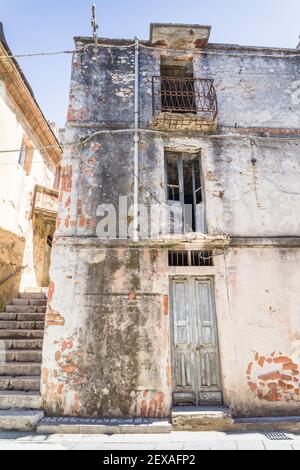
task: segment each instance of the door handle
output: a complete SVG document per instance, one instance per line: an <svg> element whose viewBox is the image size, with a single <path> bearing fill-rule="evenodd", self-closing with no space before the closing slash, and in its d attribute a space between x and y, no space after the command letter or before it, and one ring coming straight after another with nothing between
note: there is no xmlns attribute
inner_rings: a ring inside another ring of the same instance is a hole
<svg viewBox="0 0 300 470"><path fill-rule="evenodd" d="M200 351L204 349L204 346L202 345L198 347L197 346L196 351Z"/></svg>

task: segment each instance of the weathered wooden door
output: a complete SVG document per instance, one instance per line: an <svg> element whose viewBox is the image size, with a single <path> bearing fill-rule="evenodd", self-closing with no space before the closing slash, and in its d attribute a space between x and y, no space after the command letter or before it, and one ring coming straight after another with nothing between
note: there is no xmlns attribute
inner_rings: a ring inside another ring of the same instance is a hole
<svg viewBox="0 0 300 470"><path fill-rule="evenodd" d="M218 405L222 403L219 356L215 312L212 279L200 277L180 277L171 279L171 296L173 343L173 393L174 405L193 405L197 406Z"/></svg>

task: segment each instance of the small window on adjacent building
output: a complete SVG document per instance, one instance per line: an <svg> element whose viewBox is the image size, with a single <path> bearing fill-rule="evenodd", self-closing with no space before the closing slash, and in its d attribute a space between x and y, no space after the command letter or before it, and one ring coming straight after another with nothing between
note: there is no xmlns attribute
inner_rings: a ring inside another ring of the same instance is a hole
<svg viewBox="0 0 300 470"><path fill-rule="evenodd" d="M22 145L19 157L19 165L23 168L25 172L29 175L31 171L33 156L34 151L34 147L29 141L26 137L24 137L22 143Z"/></svg>
<svg viewBox="0 0 300 470"><path fill-rule="evenodd" d="M177 250L175 251L169 251L168 256L169 262L169 266L176 267L210 267L214 266L213 259L213 251L209 250L203 251L194 250L190 251L181 251Z"/></svg>
<svg viewBox="0 0 300 470"><path fill-rule="evenodd" d="M199 153L194 154L166 151L166 158L167 202L171 207L176 203L182 205L182 212L184 216L184 232L195 232L204 233L205 230L204 203L202 178L201 159Z"/></svg>

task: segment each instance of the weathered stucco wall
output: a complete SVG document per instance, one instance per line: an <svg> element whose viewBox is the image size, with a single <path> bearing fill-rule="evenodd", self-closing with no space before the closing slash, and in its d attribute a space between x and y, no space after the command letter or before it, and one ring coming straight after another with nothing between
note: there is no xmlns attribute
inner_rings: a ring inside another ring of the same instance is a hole
<svg viewBox="0 0 300 470"><path fill-rule="evenodd" d="M20 291L30 287L36 287L41 285L39 275L36 271L36 262L43 254L36 254L44 241L37 236L39 229L42 239L41 226L34 228L31 215L35 184L39 184L49 187L53 187L55 171L55 165L46 160L39 150L35 149L33 155L32 166L29 176L19 164L19 151L3 153L1 155L0 188L0 196L1 228L5 236L0 238L1 262L1 279L12 273L16 267L28 266L19 276L0 287L0 297L2 306ZM28 125L24 120L8 93L4 83L0 81L0 127L1 131L0 144L0 150L21 149L23 137L27 134L35 147L40 147ZM33 247L33 237L39 242ZM11 253L6 253L9 246L13 248Z"/></svg>
<svg viewBox="0 0 300 470"><path fill-rule="evenodd" d="M224 401L237 415L294 414L299 406L299 342L298 338L299 282L299 249L282 248L280 238L271 249L268 240L256 247L233 247L223 256L216 256L214 268L168 268L167 247L136 245L124 240L110 246L97 239L98 207L106 203L118 209L119 196L133 197L133 133L111 134L96 134L82 147L69 147L64 156L59 213L51 272L51 285L43 357L42 392L47 414L104 417L146 416L151 417L169 416L172 403L172 383L170 325L168 302L170 276L178 274L214 277ZM234 237L290 237L299 235L299 222L296 216L299 206L299 129L300 115L297 91L300 61L287 53L237 51L219 51L211 45L206 52L194 53L195 75L215 78L220 108L218 119L221 126L215 135L179 133L166 135L141 133L139 149L139 201L147 205L165 201L164 149L201 151L204 179L208 237L224 234ZM104 128L110 129L133 127L134 96L134 49L100 48L87 48L82 55L74 54L66 143L79 142ZM148 127L151 119L151 83L153 75L159 75L160 55L166 52L158 49L142 49L140 62L141 126ZM266 127L295 129L294 136L262 138L269 131ZM237 131L225 136L226 126L233 127L259 127L262 135L247 128L243 135ZM184 248L205 247L203 236L187 244ZM77 40L77 48L84 44ZM181 58L185 53L176 52Z"/></svg>
<svg viewBox="0 0 300 470"><path fill-rule="evenodd" d="M123 417L136 416L159 417L169 415L172 401L172 384L170 322L168 302L170 276L211 276L214 280L224 402L237 416L295 414L299 407L300 397L299 393L300 323L298 312L300 304L299 288L300 274L296 269L300 256L300 249L278 248L230 248L224 255L215 257L215 266L204 268L171 268L167 266L167 249L107 248L90 244L87 240L77 244L62 238L55 247L51 274L52 280L44 347L42 388L45 408L48 414L102 417ZM64 296L59 290L64 284Z"/></svg>
<svg viewBox="0 0 300 470"><path fill-rule="evenodd" d="M152 117L152 77L160 75L160 58L169 56L179 62L183 59L193 59L195 78L214 78L218 99L219 109L218 124L222 126L292 128L298 128L300 116L299 106L300 100L300 84L299 80L300 64L298 51L254 50L243 48L217 47L211 46L203 51L172 51L161 48L140 48L140 86L141 124L147 127ZM134 109L134 47L124 48L110 48L101 46L97 49L88 46L83 53L74 55L69 114L69 122L96 123L108 127L113 124L132 125ZM76 45L79 50L87 41L77 40Z"/></svg>
<svg viewBox="0 0 300 470"><path fill-rule="evenodd" d="M42 389L45 409L50 414L74 415L100 417L128 417L133 416L156 417L169 416L171 406L169 329L168 316L165 310L161 288L156 281L163 267L158 260L158 252L154 250L122 249L101 249L93 247L75 246L59 243L55 247L52 263L50 294L43 355ZM62 297L60 287L64 284L64 294Z"/></svg>

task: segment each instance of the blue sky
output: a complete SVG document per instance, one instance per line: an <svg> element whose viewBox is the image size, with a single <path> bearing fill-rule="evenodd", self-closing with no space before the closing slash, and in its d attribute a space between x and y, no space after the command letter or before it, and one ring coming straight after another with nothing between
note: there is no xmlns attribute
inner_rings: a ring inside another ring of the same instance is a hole
<svg viewBox="0 0 300 470"><path fill-rule="evenodd" d="M96 0L100 37L132 38L136 35L143 39L147 39L149 35L149 23L154 22L172 22L208 24L212 26L211 42L216 42L277 47L295 47L300 33L300 0L131 0ZM14 53L24 53L73 49L73 36L90 35L91 0L0 0L0 20L4 24L7 40ZM34 91L37 99L47 118L61 126L65 124L70 76L70 56L60 56L19 59L20 64Z"/></svg>

